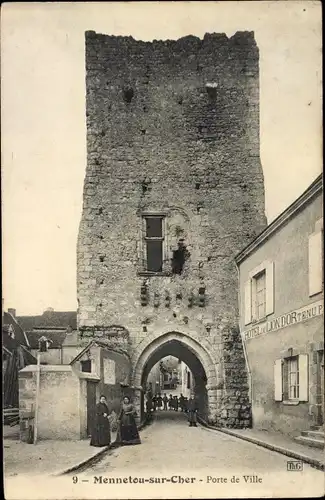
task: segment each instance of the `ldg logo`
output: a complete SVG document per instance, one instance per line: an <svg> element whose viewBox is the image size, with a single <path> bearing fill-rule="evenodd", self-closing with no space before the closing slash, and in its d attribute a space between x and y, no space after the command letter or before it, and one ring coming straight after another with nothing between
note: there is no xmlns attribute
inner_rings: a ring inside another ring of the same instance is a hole
<svg viewBox="0 0 325 500"><path fill-rule="evenodd" d="M287 471L302 471L303 469L303 462L299 461L287 461Z"/></svg>

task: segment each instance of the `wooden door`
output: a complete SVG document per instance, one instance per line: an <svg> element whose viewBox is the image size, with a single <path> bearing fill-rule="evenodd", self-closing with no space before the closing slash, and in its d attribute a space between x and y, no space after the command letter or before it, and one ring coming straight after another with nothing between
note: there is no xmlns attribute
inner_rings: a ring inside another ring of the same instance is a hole
<svg viewBox="0 0 325 500"><path fill-rule="evenodd" d="M95 422L96 404L96 389L97 383L89 380L87 382L87 435L90 436L92 431L92 426L93 426Z"/></svg>

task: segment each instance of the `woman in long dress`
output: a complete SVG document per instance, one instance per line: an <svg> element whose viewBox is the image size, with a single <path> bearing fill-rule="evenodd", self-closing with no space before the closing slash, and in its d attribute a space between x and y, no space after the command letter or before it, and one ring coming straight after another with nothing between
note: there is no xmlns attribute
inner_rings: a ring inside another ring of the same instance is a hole
<svg viewBox="0 0 325 500"><path fill-rule="evenodd" d="M106 400L105 396L102 395L99 402L96 406L96 412L95 419L91 435L91 439L90 444L92 446L100 447L109 445L111 441L110 425L109 418L109 411Z"/></svg>
<svg viewBox="0 0 325 500"><path fill-rule="evenodd" d="M120 413L119 418L119 439L120 443L124 445L141 444L141 442L136 424L135 419L136 412L134 407L131 403L129 397L124 397L122 404Z"/></svg>

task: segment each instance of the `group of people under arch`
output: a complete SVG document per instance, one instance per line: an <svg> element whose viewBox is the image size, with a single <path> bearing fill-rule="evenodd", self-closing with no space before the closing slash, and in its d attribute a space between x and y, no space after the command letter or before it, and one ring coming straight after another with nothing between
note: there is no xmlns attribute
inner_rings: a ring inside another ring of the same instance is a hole
<svg viewBox="0 0 325 500"><path fill-rule="evenodd" d="M197 426L197 422L198 404L194 394L191 394L190 398L184 397L182 393L180 396L170 394L168 397L166 394L162 395L159 393L154 395L149 391L147 394L146 409L146 413L150 418L154 412L163 410L167 411L174 411L179 412L179 408L181 412L187 413L189 424L191 426Z"/></svg>

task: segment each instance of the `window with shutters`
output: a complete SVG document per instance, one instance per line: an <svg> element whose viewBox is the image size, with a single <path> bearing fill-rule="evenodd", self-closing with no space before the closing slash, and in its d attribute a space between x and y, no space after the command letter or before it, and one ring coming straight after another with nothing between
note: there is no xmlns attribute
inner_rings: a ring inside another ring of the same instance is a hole
<svg viewBox="0 0 325 500"><path fill-rule="evenodd" d="M165 257L165 215L149 214L142 217L143 225L142 229L143 233L142 252L142 272L150 274L163 274L167 271L164 267Z"/></svg>
<svg viewBox="0 0 325 500"><path fill-rule="evenodd" d="M291 356L276 360L274 364L274 387L275 401L281 401L284 403L291 404L308 401L309 388L308 381L308 377L309 367L307 354L301 354L299 355Z"/></svg>
<svg viewBox="0 0 325 500"><path fill-rule="evenodd" d="M274 263L271 261L264 261L249 273L249 279L245 282L244 301L244 313L245 325L264 319L267 316L274 313Z"/></svg>

